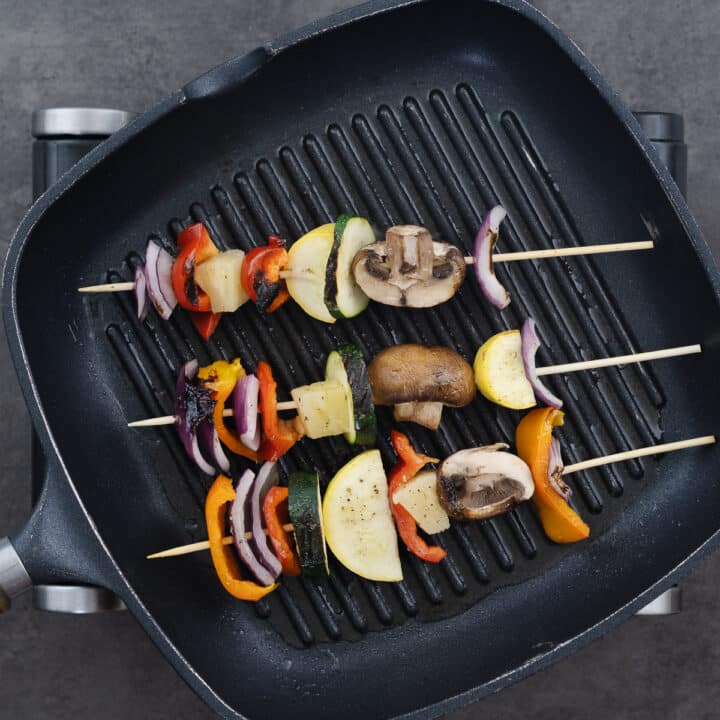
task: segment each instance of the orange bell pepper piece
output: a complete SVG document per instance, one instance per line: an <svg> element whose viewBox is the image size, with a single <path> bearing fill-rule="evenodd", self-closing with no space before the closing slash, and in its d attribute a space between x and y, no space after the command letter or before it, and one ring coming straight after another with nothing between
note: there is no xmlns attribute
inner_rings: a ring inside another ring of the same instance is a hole
<svg viewBox="0 0 720 720"><path fill-rule="evenodd" d="M266 528L275 553L281 564L283 574L290 576L300 576L301 568L298 556L294 548L294 542L289 533L284 529L283 525L289 523L288 502L288 487L274 486L269 489L263 502L263 512Z"/></svg>
<svg viewBox="0 0 720 720"><path fill-rule="evenodd" d="M399 534L409 551L423 560L433 563L439 563L446 555L446 551L438 546L430 546L418 534L416 521L405 507L394 501L394 493L403 485L410 481L427 463L437 463L438 459L419 454L415 451L406 435L397 431L391 431L391 440L394 448L399 457L398 462L389 475L388 490L390 508L393 514Z"/></svg>
<svg viewBox="0 0 720 720"><path fill-rule="evenodd" d="M550 446L554 427L562 425L564 415L561 411L551 407L544 407L533 410L524 416L516 430L516 447L518 455L527 463L531 470L535 486L535 490L532 499L538 511L543 528L548 537L556 543L570 543L586 539L590 533L589 527L553 487L548 478Z"/></svg>
<svg viewBox="0 0 720 720"><path fill-rule="evenodd" d="M223 540L226 524L226 506L234 500L236 494L231 481L228 477L219 474L210 489L205 502L205 515L212 561L219 580L228 593L241 600L257 601L277 588L277 584L262 586L254 582L242 579L238 562L234 554L232 546L224 545Z"/></svg>
<svg viewBox="0 0 720 720"><path fill-rule="evenodd" d="M259 410L262 416L263 441L259 450L266 461L274 462L285 454L302 436L298 429L298 423L294 420L286 420L279 417L277 409L277 385L273 377L272 370L268 364L262 361L257 366L256 375L259 381Z"/></svg>
<svg viewBox="0 0 720 720"><path fill-rule="evenodd" d="M175 294L181 307L192 311L203 312L211 312L211 305L209 296L196 285L194 279L195 266L219 253L203 224L195 223L181 232L177 241L179 253L172 266L171 281Z"/></svg>
<svg viewBox="0 0 720 720"><path fill-rule="evenodd" d="M231 452L249 459L256 463L260 461L260 456L245 446L240 440L238 436L229 429L225 423L223 413L226 401L232 393L238 380L246 375L239 359L235 358L232 362L218 361L199 369L197 376L210 391L215 404L213 412L213 423L220 440Z"/></svg>
<svg viewBox="0 0 720 720"><path fill-rule="evenodd" d="M287 301L290 296L285 282L280 276L280 271L286 268L288 263L288 256L284 240L275 236L269 236L268 245L254 248L245 255L241 273L241 281L243 288L251 300L255 302L261 311L272 313Z"/></svg>

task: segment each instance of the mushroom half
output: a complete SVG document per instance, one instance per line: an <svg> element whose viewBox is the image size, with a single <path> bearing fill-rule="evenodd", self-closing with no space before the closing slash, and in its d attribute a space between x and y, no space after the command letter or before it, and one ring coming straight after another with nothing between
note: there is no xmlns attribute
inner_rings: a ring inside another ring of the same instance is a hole
<svg viewBox="0 0 720 720"><path fill-rule="evenodd" d="M394 405L394 416L397 421L414 422L433 430L439 427L444 406L463 407L472 401L476 392L472 367L457 353L445 347L428 347L417 344L402 344L385 349L375 357L367 369L375 405Z"/></svg>
<svg viewBox="0 0 720 720"><path fill-rule="evenodd" d="M368 245L357 253L353 261L352 270L356 282L366 295L373 300L390 306L432 307L444 302L452 297L464 280L466 268L464 257L456 247L446 243L434 242L427 228L414 225L402 225L389 228L386 232L386 241Z"/></svg>
<svg viewBox="0 0 720 720"><path fill-rule="evenodd" d="M451 518L462 520L485 519L505 512L518 503L527 500L533 495L534 485L531 472L527 464L514 454L500 451L507 449L508 445L499 443L493 445L463 450L450 455L439 467L437 472L438 496L441 504Z"/></svg>

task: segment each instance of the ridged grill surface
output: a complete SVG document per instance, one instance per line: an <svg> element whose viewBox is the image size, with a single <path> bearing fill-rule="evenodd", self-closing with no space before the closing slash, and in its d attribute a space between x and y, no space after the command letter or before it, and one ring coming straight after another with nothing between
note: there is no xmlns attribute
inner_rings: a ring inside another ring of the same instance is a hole
<svg viewBox="0 0 720 720"><path fill-rule="evenodd" d="M372 116L357 114L346 124L335 123L303 137L227 179L151 235L172 250L178 233L191 222L202 221L219 247L248 249L275 233L292 240L345 211L366 216L379 230L400 222L426 225L435 236L469 251L485 210L499 202L508 209L498 249L506 251L603 242L606 238L582 237L522 118L509 111L490 118L473 88L464 83L450 90L435 89L423 98L407 97L395 106L381 105ZM341 343L354 342L368 359L389 345L404 342L447 345L471 361L479 345L493 333L518 326L527 315L535 317L543 343L538 359L542 365L630 352L636 349L617 305L588 257L575 259L503 264L497 271L514 300L503 314L488 306L471 275L453 300L430 311L393 309L372 303L362 317L330 326L310 319L292 302L273 315L262 316L251 303L224 319L212 340L204 344L181 309L166 323L151 312L142 328L135 318L131 294L114 295L119 311L106 333L119 361L144 402L148 415L172 413L172 394L178 366L194 356L204 365L213 359L238 357L253 371L261 358L272 364L283 400L292 387L321 379L327 352ZM256 608L290 643L303 645L358 636L416 618L422 621L456 614L499 587L536 575L568 551L547 541L529 504L483 523L457 524L436 539L449 553L440 566L430 566L403 552L404 582L387 584L363 581L332 560L329 579L290 579ZM662 393L647 366L631 366L550 378L549 385L564 398L568 420L561 434L566 463L658 441ZM442 457L462 448L498 441L513 443L514 429L522 414L494 407L478 396L471 406L457 411L446 409L438 433L406 425L413 441L428 453ZM166 492L181 518L196 517L187 527L188 542L205 537L201 508L210 479L193 469L172 427L139 431L168 444L176 460L176 474L164 478ZM578 508L593 527L602 512L623 494L623 475L643 476L641 460L571 476ZM341 439L300 442L281 463L285 471L303 467L319 469L324 482L356 452ZM392 423L390 408L379 408L380 448L387 468L395 461L387 440ZM141 257L133 254L119 271L109 271L109 280L127 279Z"/></svg>

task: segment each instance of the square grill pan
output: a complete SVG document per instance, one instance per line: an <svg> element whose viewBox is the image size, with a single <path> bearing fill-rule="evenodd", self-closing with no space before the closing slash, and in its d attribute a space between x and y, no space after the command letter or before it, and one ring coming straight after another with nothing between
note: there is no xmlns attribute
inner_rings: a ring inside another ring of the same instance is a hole
<svg viewBox="0 0 720 720"><path fill-rule="evenodd" d="M549 385L566 400L567 423L560 433L567 462L713 430L720 391L712 369L718 354L716 270L678 191L636 134L637 127L579 52L539 14L521 2L476 2L373 4L274 43L199 78L94 152L37 204L14 240L6 274L6 315L16 362L42 439L57 458L57 479L16 544L33 577L104 583L123 598L186 679L214 708L229 716L389 717L407 713L432 714L477 697L559 657L639 606L716 533L720 508L715 449L609 466L571 477L580 509L592 528L591 540L571 547L548 542L529 503L490 521L454 526L438 538L449 556L435 568L403 552L404 582L392 584L365 582L332 561L328 579L286 578L280 590L254 606L234 601L217 584L208 556L198 555L156 564L142 560L151 550L206 538L202 508L209 481L188 462L173 428L130 431L128 420L171 412L174 380L183 361L238 357L252 370L261 358L272 364L281 392L321 378L327 353L338 344L354 342L368 359L392 343L415 342L450 346L470 360L487 336L535 317L542 337L541 365L702 341L703 357L554 377ZM484 211L499 202L509 210L500 238L502 251L654 238L658 248L651 253L507 264L499 271L514 300L503 314L489 308L471 277L452 301L427 312L371 305L361 317L330 326L311 320L293 303L266 317L249 306L225 318L209 343L201 342L182 310L166 323L153 314L139 325L130 295L78 296L78 285L130 279L149 236L171 249L181 229L201 220L219 247L249 249L276 233L291 240L346 211L364 215L380 229L403 223L425 224L435 236L469 251ZM438 434L409 425L410 437L427 453L441 457L473 445L512 440L520 415L477 398L467 409L446 411ZM301 442L281 463L283 470L318 468L325 483L355 452L340 439ZM387 468L395 460L386 438L393 424L389 408L379 408L380 448ZM61 506L74 537L46 547L64 529L53 514Z"/></svg>

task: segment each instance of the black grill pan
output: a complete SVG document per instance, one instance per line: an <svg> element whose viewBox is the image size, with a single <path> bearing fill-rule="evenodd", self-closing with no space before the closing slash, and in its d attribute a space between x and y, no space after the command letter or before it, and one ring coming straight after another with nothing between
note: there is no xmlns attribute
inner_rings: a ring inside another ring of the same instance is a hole
<svg viewBox="0 0 720 720"><path fill-rule="evenodd" d="M106 586L119 594L183 677L217 711L229 717L385 717L438 714L510 683L585 644L652 598L717 542L720 512L716 448L627 463L572 476L578 502L593 531L589 542L563 548L547 541L529 505L484 523L454 527L440 538L449 555L438 568L403 557L405 582L392 585L364 582L335 564L327 581L291 580L257 607L235 601L218 585L206 555L150 564L143 557L152 550L205 538L201 507L209 481L191 468L172 429L131 431L128 420L171 412L174 377L181 362L239 355L248 367L267 359L284 389L320 378L328 349L352 341L369 357L394 342L449 344L470 360L483 338L534 316L544 339L543 365L701 341L703 356L554 378L552 387L566 399L568 417L562 436L567 461L715 431L719 398L718 272L682 197L632 117L573 44L533 8L519 1L372 3L323 21L226 64L189 84L95 150L35 203L12 242L4 277L4 311L10 347L34 422L53 469L29 524L11 540L35 583L84 582ZM172 247L181 228L201 219L219 246L249 248L275 233L291 239L347 210L366 216L379 227L415 222L467 250L486 208L499 202L508 208L502 251L654 238L654 252L505 265L501 271L514 301L502 315L489 308L470 279L453 301L430 311L404 311L373 304L361 318L328 326L308 319L296 305L262 318L252 306L224 318L211 343L202 343L181 311L167 324L153 315L140 327L129 296L81 296L77 286L129 278L149 235ZM512 437L519 416L478 399L468 409L446 412L439 434L412 429L412 439L433 455ZM326 478L353 454L343 441L302 442L283 463L284 470L316 466ZM380 412L382 435L391 428L390 413ZM385 441L380 446L387 464L393 460Z"/></svg>

